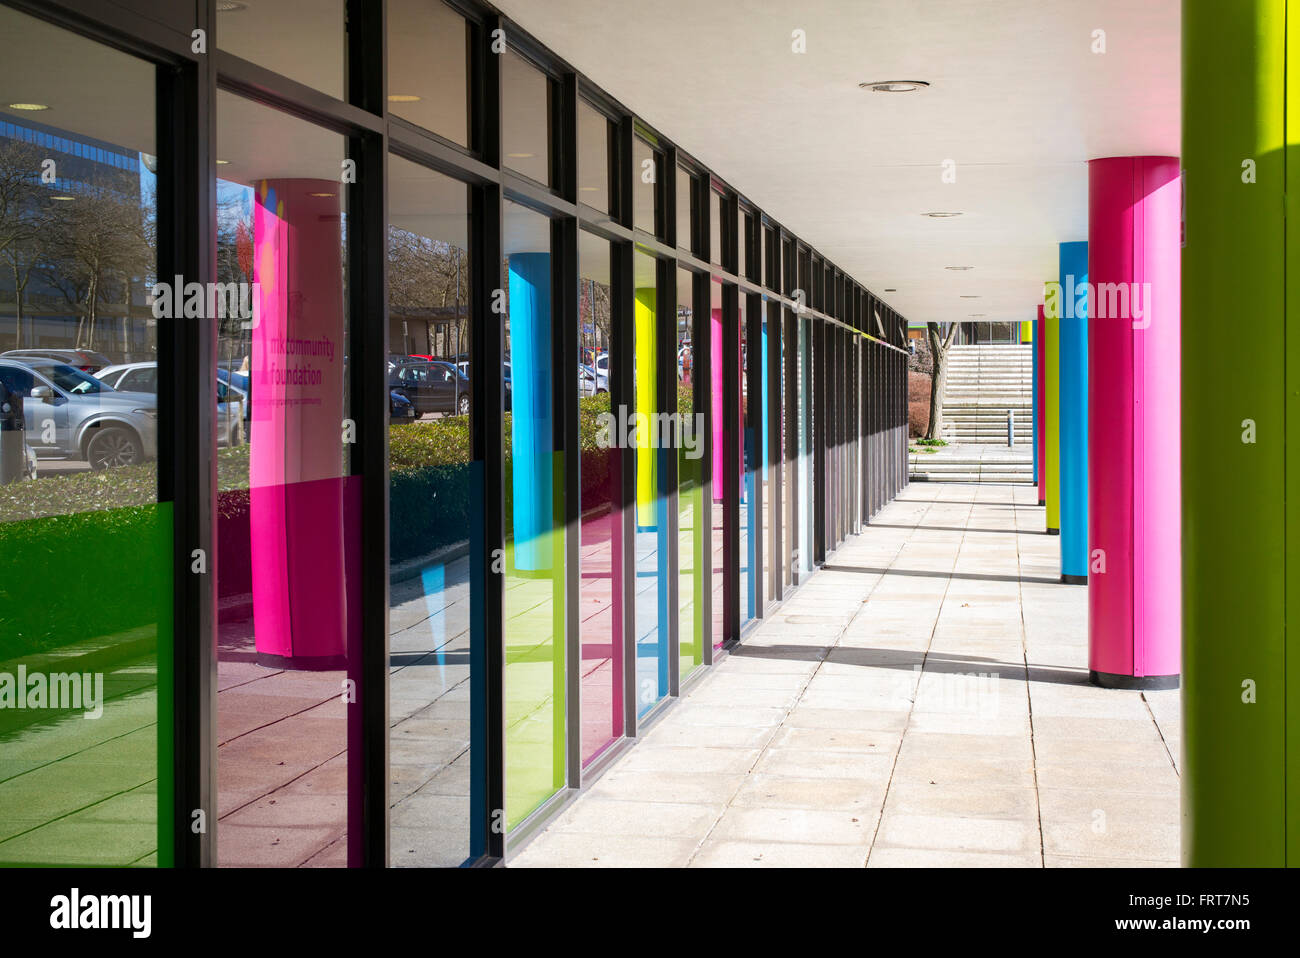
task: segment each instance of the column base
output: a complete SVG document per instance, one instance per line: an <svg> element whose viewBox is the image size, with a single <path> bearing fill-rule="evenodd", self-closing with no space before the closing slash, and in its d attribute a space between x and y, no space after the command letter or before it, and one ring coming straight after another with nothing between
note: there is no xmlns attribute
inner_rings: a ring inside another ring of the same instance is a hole
<svg viewBox="0 0 1300 958"><path fill-rule="evenodd" d="M1080 575L1066 574L1062 573L1061 577L1061 582L1065 584L1080 585L1087 585L1088 579L1088 575Z"/></svg>
<svg viewBox="0 0 1300 958"><path fill-rule="evenodd" d="M343 671L347 669L347 655L313 656L293 656L287 657L269 653L256 652L256 664L269 668L298 671Z"/></svg>
<svg viewBox="0 0 1300 958"><path fill-rule="evenodd" d="M1036 502L1038 506L1045 506L1045 499L1040 499Z"/></svg>
<svg viewBox="0 0 1300 958"><path fill-rule="evenodd" d="M1059 535L1060 533L1059 528L1050 528L1050 527L1046 529L1046 535Z"/></svg>
<svg viewBox="0 0 1300 958"><path fill-rule="evenodd" d="M1126 690L1169 690L1179 688L1181 675L1135 676L1101 672L1090 670L1089 679L1091 683L1103 688Z"/></svg>

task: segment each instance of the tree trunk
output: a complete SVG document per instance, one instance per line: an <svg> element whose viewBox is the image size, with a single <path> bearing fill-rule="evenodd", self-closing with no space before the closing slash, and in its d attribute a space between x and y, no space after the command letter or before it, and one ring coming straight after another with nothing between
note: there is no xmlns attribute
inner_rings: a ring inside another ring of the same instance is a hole
<svg viewBox="0 0 1300 958"><path fill-rule="evenodd" d="M929 419L925 439L940 439L943 426L943 398L947 372L946 365L946 353L954 338L959 327L956 323L951 324L946 336L941 336L939 323L927 323L927 338L932 357L930 406L929 407Z"/></svg>

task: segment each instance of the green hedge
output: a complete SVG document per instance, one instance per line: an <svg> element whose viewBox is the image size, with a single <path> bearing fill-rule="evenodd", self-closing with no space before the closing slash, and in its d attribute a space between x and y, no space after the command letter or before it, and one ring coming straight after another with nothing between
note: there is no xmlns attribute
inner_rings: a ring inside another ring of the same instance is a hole
<svg viewBox="0 0 1300 958"><path fill-rule="evenodd" d="M172 596L171 556L172 516L170 504L153 504L0 523L0 661L160 622L169 615Z"/></svg>

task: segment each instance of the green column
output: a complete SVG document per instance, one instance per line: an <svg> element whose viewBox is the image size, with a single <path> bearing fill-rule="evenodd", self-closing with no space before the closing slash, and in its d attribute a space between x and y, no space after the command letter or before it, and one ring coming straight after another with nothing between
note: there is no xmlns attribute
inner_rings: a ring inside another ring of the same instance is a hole
<svg viewBox="0 0 1300 958"><path fill-rule="evenodd" d="M1294 697L1288 709L1285 686L1300 668L1300 651L1286 631L1288 591L1300 601L1300 499L1286 496L1288 468L1300 469L1300 336L1290 318L1298 315L1295 283L1288 296L1287 265L1298 278L1296 243L1285 215L1288 140L1297 133L1286 108L1288 84L1296 101L1300 65L1287 72L1287 53L1300 64L1300 1L1294 3L1290 38L1286 30L1288 0L1244 0L1228 5L1202 0L1184 0L1182 17L1184 218L1182 361L1183 626L1182 851L1184 864L1192 866L1276 866L1300 862L1300 729Z"/></svg>

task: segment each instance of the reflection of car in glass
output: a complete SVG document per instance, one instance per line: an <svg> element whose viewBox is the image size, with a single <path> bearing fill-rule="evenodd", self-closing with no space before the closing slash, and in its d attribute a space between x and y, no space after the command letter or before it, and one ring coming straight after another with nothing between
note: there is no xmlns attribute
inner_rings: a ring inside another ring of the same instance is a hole
<svg viewBox="0 0 1300 958"><path fill-rule="evenodd" d="M409 421L417 417L417 412L412 402L396 389L391 389L390 394L390 422L399 423Z"/></svg>
<svg viewBox="0 0 1300 958"><path fill-rule="evenodd" d="M596 372L602 376L607 378L609 373L609 356L607 352L602 352L596 358L594 365Z"/></svg>
<svg viewBox="0 0 1300 958"><path fill-rule="evenodd" d="M27 440L39 458L87 460L94 469L135 464L157 457L157 419L156 396L145 393L120 392L83 371L62 363L33 358L25 362L0 357L0 380L9 390L23 395Z"/></svg>
<svg viewBox="0 0 1300 958"><path fill-rule="evenodd" d="M579 392L581 396L587 397L608 392L608 381L606 376L598 374L591 366L579 365Z"/></svg>
<svg viewBox="0 0 1300 958"><path fill-rule="evenodd" d="M246 425L250 412L247 396L244 391L219 378L216 385L218 404L217 430L219 446L242 446L246 436ZM157 397L157 362L141 362L106 367L94 375L117 391L149 393Z"/></svg>
<svg viewBox="0 0 1300 958"><path fill-rule="evenodd" d="M438 361L414 361L409 363L399 363L390 367L389 376L390 389L400 393L412 403L419 414L437 412L449 414L468 415L470 410L469 382L451 363Z"/></svg>
<svg viewBox="0 0 1300 958"><path fill-rule="evenodd" d="M40 359L67 364L84 372L93 373L111 365L111 360L103 354L92 350L72 349L51 349L28 348L11 350L0 355L25 362L32 359Z"/></svg>
<svg viewBox="0 0 1300 958"><path fill-rule="evenodd" d="M504 407L504 411L512 411L512 397L513 393L511 363L507 361L503 363ZM456 367L462 376L469 377L469 360L462 360L456 363Z"/></svg>

